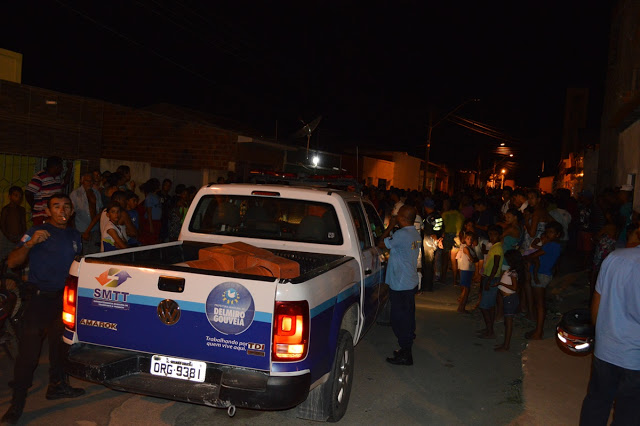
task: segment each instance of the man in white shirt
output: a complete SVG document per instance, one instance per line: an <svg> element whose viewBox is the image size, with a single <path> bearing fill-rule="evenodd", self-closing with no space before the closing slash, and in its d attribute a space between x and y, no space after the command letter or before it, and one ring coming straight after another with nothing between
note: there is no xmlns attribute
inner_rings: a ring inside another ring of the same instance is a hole
<svg viewBox="0 0 640 426"><path fill-rule="evenodd" d="M98 225L94 225L91 229L86 232L94 217L101 212L103 207L100 193L93 187L93 176L90 172L81 176L81 186L72 192L70 196L75 214L74 218L75 228L81 233L90 238L83 242L83 255L99 252L100 232Z"/></svg>

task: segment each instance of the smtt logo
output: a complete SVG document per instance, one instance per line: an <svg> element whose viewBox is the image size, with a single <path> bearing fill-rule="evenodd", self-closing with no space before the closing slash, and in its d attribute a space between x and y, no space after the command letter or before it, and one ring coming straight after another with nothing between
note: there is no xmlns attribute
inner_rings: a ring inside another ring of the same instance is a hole
<svg viewBox="0 0 640 426"><path fill-rule="evenodd" d="M125 282L128 278L132 278L126 271L122 271L115 268L111 268L101 274L95 279L104 287L117 287Z"/></svg>

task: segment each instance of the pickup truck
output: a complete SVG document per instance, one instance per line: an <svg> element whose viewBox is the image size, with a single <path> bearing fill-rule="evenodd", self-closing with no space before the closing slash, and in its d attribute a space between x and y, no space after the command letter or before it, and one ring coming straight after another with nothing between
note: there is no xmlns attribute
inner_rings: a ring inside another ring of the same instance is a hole
<svg viewBox="0 0 640 426"><path fill-rule="evenodd" d="M372 325L389 295L384 280L384 258L375 244L384 226L372 204L351 192L281 185L209 184L199 190L185 218L179 241L86 256L74 262L65 286L63 320L65 324L64 341L70 345L67 370L70 375L114 389L227 409L231 416L237 407L266 410L295 409L299 418L338 422L347 409L353 380L354 347Z"/></svg>

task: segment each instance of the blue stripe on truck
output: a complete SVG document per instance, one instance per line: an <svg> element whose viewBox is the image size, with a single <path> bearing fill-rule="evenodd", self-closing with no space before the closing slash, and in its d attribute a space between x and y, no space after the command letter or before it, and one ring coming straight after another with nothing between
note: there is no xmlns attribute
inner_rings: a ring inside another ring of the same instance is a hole
<svg viewBox="0 0 640 426"><path fill-rule="evenodd" d="M145 296L132 294L128 294L127 303L136 305L157 307L160 302L166 298ZM205 313L205 304L201 303L181 300L177 300L181 310L184 310L199 313ZM267 312L257 311L254 314L254 321L270 323L272 322L272 314ZM93 289L80 287L78 291L79 297L84 297L88 299L94 299Z"/></svg>

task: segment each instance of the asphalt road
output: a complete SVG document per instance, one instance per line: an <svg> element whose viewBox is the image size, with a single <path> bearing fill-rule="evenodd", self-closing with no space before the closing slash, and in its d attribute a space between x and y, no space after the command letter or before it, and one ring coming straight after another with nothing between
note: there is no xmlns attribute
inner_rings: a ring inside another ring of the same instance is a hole
<svg viewBox="0 0 640 426"><path fill-rule="evenodd" d="M528 326L517 322L511 353L495 353L493 348L497 341L477 339L474 332L483 326L479 313L459 314L455 312L458 287L441 285L434 292L417 296L417 337L414 348L414 366L392 366L384 360L398 347L390 327L374 326L356 348L355 376L349 408L341 424L465 424L484 425L509 424L522 415L524 408L522 397L522 372L520 352L525 345L522 335ZM23 424L40 425L63 424L96 425L158 424L176 425L223 424L318 424L297 419L293 411L267 412L239 409L233 418L229 418L225 410L113 391L101 386L72 379L72 385L85 387L87 394L75 400L45 401L48 360L44 349L22 419ZM10 390L6 384L11 378L12 361L0 350L0 413L4 413L10 401ZM497 327L500 342L502 329L500 323Z"/></svg>

